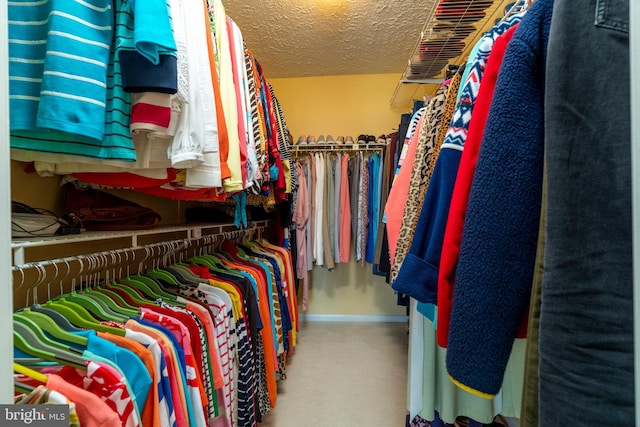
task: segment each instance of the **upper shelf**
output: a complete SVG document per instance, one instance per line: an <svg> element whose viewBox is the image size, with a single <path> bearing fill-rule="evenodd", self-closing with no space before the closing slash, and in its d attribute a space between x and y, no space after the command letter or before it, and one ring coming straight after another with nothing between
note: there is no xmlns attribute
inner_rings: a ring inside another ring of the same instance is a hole
<svg viewBox="0 0 640 427"><path fill-rule="evenodd" d="M371 142L367 143L314 143L294 145L289 150L294 154L301 152L301 153L313 151L366 151L379 150L383 149L387 146L386 142Z"/></svg>
<svg viewBox="0 0 640 427"><path fill-rule="evenodd" d="M24 265L26 261L25 249L33 248L67 245L76 245L91 242L104 242L118 240L125 240L117 245L135 248L147 242L141 242L142 238L146 236L155 240L165 240L198 238L210 234L218 234L238 230L233 223L219 223L217 224L189 224L173 226L162 226L147 230L137 230L116 232L90 231L79 234L47 237L34 237L13 239L11 245L13 257L13 265L18 266ZM61 256L77 255L85 252L79 246L61 252ZM252 221L248 228L264 227L269 224L267 220Z"/></svg>
<svg viewBox="0 0 640 427"><path fill-rule="evenodd" d="M391 109L409 111L414 99L420 98L427 93L434 93L437 88L445 79L447 65L459 65L465 62L474 46L484 33L503 17L508 6L517 1L513 0L440 0L430 3L431 9L417 43L401 77L391 100ZM434 86L424 88L425 84Z"/></svg>

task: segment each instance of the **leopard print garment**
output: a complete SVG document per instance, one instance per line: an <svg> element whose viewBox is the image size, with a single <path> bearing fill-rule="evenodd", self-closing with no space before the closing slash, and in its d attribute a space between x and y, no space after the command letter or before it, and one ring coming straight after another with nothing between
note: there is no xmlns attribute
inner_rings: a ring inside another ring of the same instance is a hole
<svg viewBox="0 0 640 427"><path fill-rule="evenodd" d="M285 380L287 379L286 370L286 356L283 352L283 354L278 355L277 359L278 363L278 370L276 373L278 381L279 380Z"/></svg>
<svg viewBox="0 0 640 427"><path fill-rule="evenodd" d="M267 382L266 363L264 353L265 351L262 339L258 339L257 350L258 360L257 364L258 370L258 378L259 378L258 395L259 423L262 417L270 412L270 401Z"/></svg>
<svg viewBox="0 0 640 427"><path fill-rule="evenodd" d="M434 167L442 145L444 141L455 112L457 95L461 84L462 84L462 74L458 71L452 78L446 98L446 103L444 107L444 113L441 121L435 145L435 150L429 165L429 170L432 171Z"/></svg>
<svg viewBox="0 0 640 427"><path fill-rule="evenodd" d="M394 282L411 245L413 238L415 226L423 201L420 197L422 188L428 185L430 171L427 166L434 151L434 145L447 93L447 86L442 85L439 89L435 97L431 99L426 109L422 126L418 129L419 137L417 142L416 153L411 175L409 190L403 215L394 261L390 275L390 283Z"/></svg>
<svg viewBox="0 0 640 427"><path fill-rule="evenodd" d="M431 129L431 141L433 150L417 173L416 182L412 173L409 193L406 206L393 265L390 274L390 283L394 283L402 264L410 248L421 209L435 164L448 129L455 111L457 94L460 86L462 77L461 73L457 71L448 86L442 85L433 100L434 106L431 111L432 116L427 123ZM413 206L408 212L409 206ZM416 173L416 168L412 171Z"/></svg>

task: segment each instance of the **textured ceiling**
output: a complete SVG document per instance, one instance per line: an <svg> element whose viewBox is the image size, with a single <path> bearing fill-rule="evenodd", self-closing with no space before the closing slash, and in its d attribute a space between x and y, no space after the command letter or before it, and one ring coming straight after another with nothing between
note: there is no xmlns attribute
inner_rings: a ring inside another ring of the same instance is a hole
<svg viewBox="0 0 640 427"><path fill-rule="evenodd" d="M228 15L239 25L246 43L263 66L267 76L273 78L355 74L402 73L415 47L433 4L433 0L228 0L224 2Z"/></svg>

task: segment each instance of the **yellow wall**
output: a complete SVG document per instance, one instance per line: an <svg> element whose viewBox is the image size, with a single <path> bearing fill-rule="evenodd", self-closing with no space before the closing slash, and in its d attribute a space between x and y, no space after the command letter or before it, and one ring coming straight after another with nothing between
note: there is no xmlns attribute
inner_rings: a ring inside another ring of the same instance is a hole
<svg viewBox="0 0 640 427"><path fill-rule="evenodd" d="M396 74L376 74L374 75L356 75L313 77L269 79L282 106L288 127L296 140L299 135L312 135L316 136L329 134L334 137L351 135L354 139L361 134L371 134L376 136L389 133L398 127L400 117L398 113L391 110L390 101L400 76Z"/></svg>
<svg viewBox="0 0 640 427"><path fill-rule="evenodd" d="M350 135L355 138L360 134L387 134L398 128L400 113L391 110L390 101L399 78L396 74L360 75L269 79L282 106L288 126L295 140L300 135L325 135L330 134L334 137ZM405 314L405 308L397 306L394 293L382 277L373 275L371 265L363 267L352 262L348 264L338 264L335 270L331 272L322 267L315 267L311 274L309 306L308 314L318 315L401 316Z"/></svg>

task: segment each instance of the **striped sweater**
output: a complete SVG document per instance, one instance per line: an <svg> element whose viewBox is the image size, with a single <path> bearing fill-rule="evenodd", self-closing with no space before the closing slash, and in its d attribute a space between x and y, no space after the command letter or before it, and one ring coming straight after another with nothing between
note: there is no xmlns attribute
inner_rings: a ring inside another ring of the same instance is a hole
<svg viewBox="0 0 640 427"><path fill-rule="evenodd" d="M109 0L78 1L43 0L36 2L11 2L9 7L10 67L11 148L46 153L68 154L110 160L135 161L136 155L129 128L131 104L130 95L123 90L121 75L115 52L111 47L115 38L130 24L122 1L115 2L118 10L114 11Z"/></svg>
<svg viewBox="0 0 640 427"><path fill-rule="evenodd" d="M107 90L107 71L113 31L113 12L110 0L76 1L42 0L36 2L10 1L8 10L10 97L11 120L10 125L11 130L27 130L52 129L82 135L99 140L104 136L104 130Z"/></svg>

